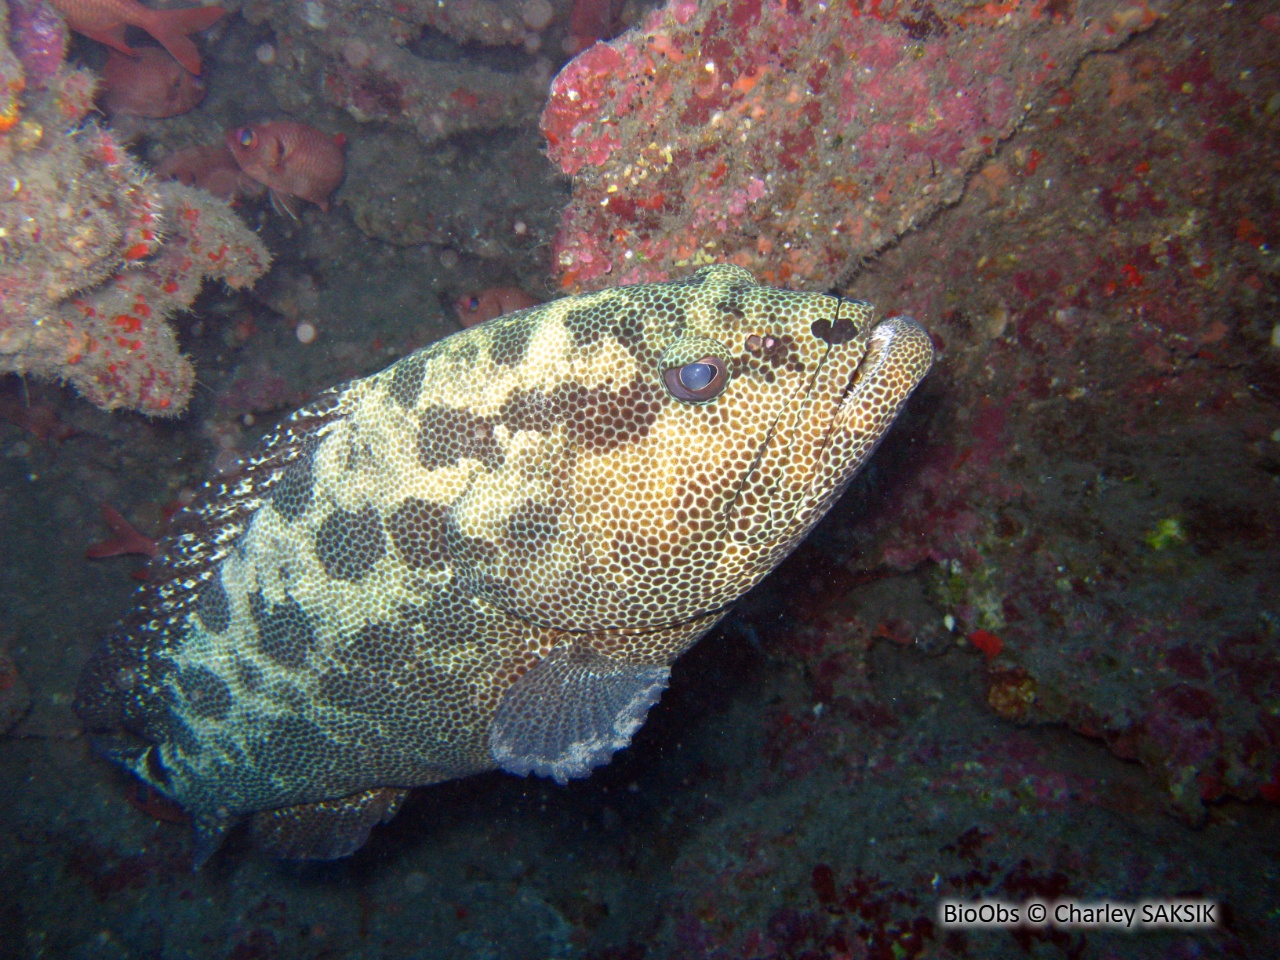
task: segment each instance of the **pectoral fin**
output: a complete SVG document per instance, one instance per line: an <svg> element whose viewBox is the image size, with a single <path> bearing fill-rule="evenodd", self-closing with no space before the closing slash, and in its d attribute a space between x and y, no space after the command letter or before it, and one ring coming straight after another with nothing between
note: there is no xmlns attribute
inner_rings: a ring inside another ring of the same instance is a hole
<svg viewBox="0 0 1280 960"><path fill-rule="evenodd" d="M521 776L532 772L553 778L560 783L589 775L593 768L607 763L615 752L626 747L667 685L670 669L664 666L638 666L597 653L589 647L569 643L555 648L546 658L518 679L505 693L490 730L491 755L502 769Z"/></svg>

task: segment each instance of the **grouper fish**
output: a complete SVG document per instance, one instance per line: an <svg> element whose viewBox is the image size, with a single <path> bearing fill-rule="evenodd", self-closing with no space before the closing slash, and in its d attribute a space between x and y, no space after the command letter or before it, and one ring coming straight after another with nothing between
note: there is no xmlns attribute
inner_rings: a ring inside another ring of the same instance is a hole
<svg viewBox="0 0 1280 960"><path fill-rule="evenodd" d="M334 388L284 421L236 471L211 482L176 519L130 615L101 644L81 675L76 708L99 749L191 814L197 865L244 819L257 846L284 858L329 859L349 855L394 814L409 789L497 768L565 781L585 776L627 745L667 684L671 664L800 543L867 460L934 359L930 337L909 317L876 321L867 302L765 287L740 267L716 264L672 282L627 286L570 297L504 316L429 345L377 374Z"/></svg>

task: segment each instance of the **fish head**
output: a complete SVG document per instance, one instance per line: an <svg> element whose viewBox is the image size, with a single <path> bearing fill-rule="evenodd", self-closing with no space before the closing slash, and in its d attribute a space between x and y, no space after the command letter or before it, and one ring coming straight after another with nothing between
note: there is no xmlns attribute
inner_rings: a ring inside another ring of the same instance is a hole
<svg viewBox="0 0 1280 960"><path fill-rule="evenodd" d="M541 626L566 629L659 629L722 609L751 588L794 547L848 484L933 360L930 338L912 321L901 318L876 326L870 304L839 297L766 288L740 267L718 264L671 283L630 286L565 299L509 318L498 318L459 337L480 337L495 358L523 340L519 366L494 373L506 382L495 421L506 429L494 442L506 450L501 468L475 475L472 488L452 506L453 555L468 589Z"/></svg>
<svg viewBox="0 0 1280 960"><path fill-rule="evenodd" d="M206 94L206 84L202 78L189 73L179 67L178 71L170 71L166 77L167 85L166 94L163 99L162 108L166 111L164 116L176 116L192 110L202 102Z"/></svg>
<svg viewBox="0 0 1280 960"><path fill-rule="evenodd" d="M226 145L241 168L256 179L263 181L281 168L286 156L286 146L276 124L268 122L228 128L223 135Z"/></svg>
<svg viewBox="0 0 1280 960"><path fill-rule="evenodd" d="M502 311L496 297L486 291L481 290L462 294L454 301L454 309L459 322L464 328L468 328L500 315Z"/></svg>
<svg viewBox="0 0 1280 960"><path fill-rule="evenodd" d="M136 50L136 56L128 56L111 49L102 71L102 85L106 110L113 115L131 115L155 118L165 118L179 115L193 109L203 101L206 91L203 79L189 73L166 51L160 47L142 46Z"/></svg>

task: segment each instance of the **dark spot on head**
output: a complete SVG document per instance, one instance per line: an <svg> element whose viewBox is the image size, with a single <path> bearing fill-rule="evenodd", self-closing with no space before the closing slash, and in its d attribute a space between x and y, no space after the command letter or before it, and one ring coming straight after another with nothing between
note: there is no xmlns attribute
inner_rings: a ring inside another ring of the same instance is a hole
<svg viewBox="0 0 1280 960"><path fill-rule="evenodd" d="M226 720L232 704L232 696L228 685L214 672L202 666L192 665L180 669L176 677L177 683L192 712L199 716L218 721Z"/></svg>
<svg viewBox="0 0 1280 960"><path fill-rule="evenodd" d="M399 405L407 409L413 407L417 402L422 390L425 373L426 356L420 352L404 358L395 364L388 388L389 394Z"/></svg>
<svg viewBox="0 0 1280 960"><path fill-rule="evenodd" d="M502 365L513 366L521 362L525 357L529 342L535 330L535 323L525 318L518 318L492 328L493 338L489 346L489 352L494 362Z"/></svg>
<svg viewBox="0 0 1280 960"><path fill-rule="evenodd" d="M566 427L569 439L576 445L590 452L604 452L625 444L635 442L647 436L667 398L665 392L654 385L637 378L616 393L606 386L590 388L571 383L558 386L554 394L555 401L566 411Z"/></svg>
<svg viewBox="0 0 1280 960"><path fill-rule="evenodd" d="M408 498L392 513L387 522L387 531L398 555L411 567L424 568L442 564L449 559L445 537L446 521L446 508L439 504L416 498Z"/></svg>
<svg viewBox="0 0 1280 960"><path fill-rule="evenodd" d="M220 563L212 572L211 577L200 587L196 602L196 612L206 630L216 634L224 632L230 624L231 616L230 603L222 583Z"/></svg>
<svg viewBox="0 0 1280 960"><path fill-rule="evenodd" d="M544 433L548 433L565 418L565 412L552 397L538 390L514 391L503 404L499 413L499 420L514 432L523 430Z"/></svg>
<svg viewBox="0 0 1280 960"><path fill-rule="evenodd" d="M784 334L777 338L769 337L764 338L763 350L769 362L775 369L784 367L796 373L803 373L805 367L794 339L790 335Z"/></svg>
<svg viewBox="0 0 1280 960"><path fill-rule="evenodd" d="M419 642L414 627L418 620L407 619L393 622L378 621L367 624L354 634L344 637L337 646L335 664L319 677L320 696L336 706L355 712L376 714L382 723L398 714L414 710L417 703L430 704L432 689L438 689L448 682L436 667L423 662L418 650ZM433 645L441 642L436 633L428 629L426 633Z"/></svg>
<svg viewBox="0 0 1280 960"><path fill-rule="evenodd" d="M271 492L271 502L276 511L287 521L291 522L302 516L310 506L314 484L313 475L313 461L318 442L313 438L304 443L300 456L284 469L279 481Z"/></svg>
<svg viewBox="0 0 1280 960"><path fill-rule="evenodd" d="M473 604L472 597L456 584L452 583L434 593L430 602L422 605L403 605L398 612L404 623L421 625L423 636L428 637L433 648L438 649L460 643L486 643L492 639L492 632ZM482 546L490 546L479 541L473 541Z"/></svg>
<svg viewBox="0 0 1280 960"><path fill-rule="evenodd" d="M815 320L811 327L811 334L832 346L843 344L856 339L857 329L849 319L843 317L836 320L834 324L825 319Z"/></svg>
<svg viewBox="0 0 1280 960"><path fill-rule="evenodd" d="M547 505L528 500L519 506L507 521L506 548L517 562L526 561L537 553L549 542L559 536L559 521L557 513Z"/></svg>
<svg viewBox="0 0 1280 960"><path fill-rule="evenodd" d="M322 701L338 708L353 712L373 712L380 709L383 705L378 682L361 670L345 671L337 669L330 669L321 674L318 680L318 698Z"/></svg>
<svg viewBox="0 0 1280 960"><path fill-rule="evenodd" d="M504 454L494 434L494 423L487 418L474 416L470 411L443 406L431 406L422 415L417 441L419 462L427 470L456 465L462 459L477 459L489 471L498 469L504 463Z"/></svg>
<svg viewBox="0 0 1280 960"><path fill-rule="evenodd" d="M362 438L360 429L354 423L345 439L346 446L343 464L343 469L347 471L356 471L368 465L374 465L375 461L371 443Z"/></svg>
<svg viewBox="0 0 1280 960"><path fill-rule="evenodd" d="M358 581L370 570L385 553L385 538L382 520L376 509L367 505L357 513L337 508L322 523L315 536L316 554L329 576L339 580Z"/></svg>
<svg viewBox="0 0 1280 960"><path fill-rule="evenodd" d="M280 665L295 668L305 665L309 653L315 644L316 640L310 618L293 597L287 596L281 604L270 604L259 590L249 595L249 608L257 628L259 649L267 658Z"/></svg>

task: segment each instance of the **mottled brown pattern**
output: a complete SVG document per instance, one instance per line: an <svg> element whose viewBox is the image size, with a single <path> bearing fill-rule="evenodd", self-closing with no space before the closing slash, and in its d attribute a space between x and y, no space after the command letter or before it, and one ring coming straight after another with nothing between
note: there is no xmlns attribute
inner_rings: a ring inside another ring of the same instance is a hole
<svg viewBox="0 0 1280 960"><path fill-rule="evenodd" d="M215 570L207 581L199 590L196 605L196 612L205 628L213 633L222 633L230 626L231 618L230 602L222 585L220 570Z"/></svg>
<svg viewBox="0 0 1280 960"><path fill-rule="evenodd" d="M550 396L539 390L517 390L502 404L498 419L512 431L527 430L547 434L558 424L564 422L568 413L564 388L559 388L555 395Z"/></svg>
<svg viewBox="0 0 1280 960"><path fill-rule="evenodd" d="M225 719L231 707L232 698L229 686L213 672L198 665L193 665L177 672L177 684L192 711L200 716L215 720Z"/></svg>
<svg viewBox="0 0 1280 960"><path fill-rule="evenodd" d="M417 439L418 461L427 470L456 465L464 458L479 460L490 471L502 466L504 453L494 434L494 424L489 418L476 416L466 410L437 405L429 407L422 415Z"/></svg>
<svg viewBox="0 0 1280 960"><path fill-rule="evenodd" d="M383 523L377 510L370 505L356 512L338 509L329 514L315 533L315 548L316 554L328 575L339 580L354 581L362 579L386 553Z"/></svg>
<svg viewBox="0 0 1280 960"><path fill-rule="evenodd" d="M534 330L531 325L510 320L497 319L493 321L494 327L492 331L493 337L489 347L489 353L495 363L507 366L514 366L520 363L524 358Z"/></svg>
<svg viewBox="0 0 1280 960"><path fill-rule="evenodd" d="M423 382L426 366L426 356L421 351L402 360L393 366L388 391L394 400L402 407L409 408L415 406L423 388Z"/></svg>
<svg viewBox="0 0 1280 960"><path fill-rule="evenodd" d="M657 385L640 380L633 380L616 392L608 387L587 388L575 385L563 389L563 394L557 398L557 405L566 411L566 427L570 442L584 450L599 453L642 440L656 421L666 397Z"/></svg>
<svg viewBox="0 0 1280 960"><path fill-rule="evenodd" d="M447 508L440 504L418 498L409 498L392 513L387 522L387 532L400 558L410 567L423 568L443 564L448 558L445 534L446 530Z"/></svg>
<svg viewBox="0 0 1280 960"><path fill-rule="evenodd" d="M123 765L194 814L201 858L242 818L261 847L284 857L347 855L396 809L404 789L494 768L566 779L587 774L628 742L665 685L669 666L800 541L865 461L932 360L930 339L909 319L874 322L867 304L762 287L740 268L716 265L672 283L623 288L557 301L471 328L333 392L289 420L236 473L210 486L196 507L181 518L139 606L85 669L77 701L83 719Z"/></svg>
<svg viewBox="0 0 1280 960"><path fill-rule="evenodd" d="M282 603L272 604L259 592L249 595L249 608L257 633L258 647L269 660L282 666L296 668L305 665L309 653L315 644L315 634L309 616L292 597L286 597Z"/></svg>

